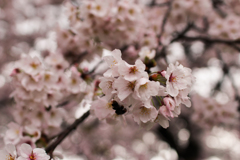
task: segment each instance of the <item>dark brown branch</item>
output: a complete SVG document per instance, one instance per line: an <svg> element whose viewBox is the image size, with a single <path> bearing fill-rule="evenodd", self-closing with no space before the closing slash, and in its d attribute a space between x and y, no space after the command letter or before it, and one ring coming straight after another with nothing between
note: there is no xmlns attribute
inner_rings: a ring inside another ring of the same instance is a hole
<svg viewBox="0 0 240 160"><path fill-rule="evenodd" d="M156 3L156 0L152 0L152 2L148 5L151 7L163 7L168 6L171 2L170 1L162 3Z"/></svg>
<svg viewBox="0 0 240 160"><path fill-rule="evenodd" d="M232 40L216 39L212 39L208 37L198 36L200 37L192 37L184 36L184 34L181 38L182 40L193 41L199 40L207 43L217 43L228 44L232 45L233 44L240 44L240 40L239 39L237 40Z"/></svg>
<svg viewBox="0 0 240 160"><path fill-rule="evenodd" d="M179 36L172 41L172 42L175 41L179 40L190 41L200 41L204 42L204 43L209 45L218 43L219 44L225 44L230 46L239 51L240 51L240 48L236 45L239 44L240 44L240 40L239 39L235 40L229 40L219 39L215 39L207 37L201 36L194 37L190 37L186 36L184 34L180 36Z"/></svg>
<svg viewBox="0 0 240 160"><path fill-rule="evenodd" d="M191 30L189 29L192 29L193 25L193 23L189 22L185 28L179 33L177 33L177 36L171 40L171 44L172 43L181 39L183 38L181 37L184 37L187 32Z"/></svg>
<svg viewBox="0 0 240 160"><path fill-rule="evenodd" d="M167 5L169 6L169 7L164 16L161 27L161 31L159 35L158 34L159 42L160 44L160 39L164 32L165 26L170 15L170 14L172 7L172 2L175 0L170 0Z"/></svg>
<svg viewBox="0 0 240 160"><path fill-rule="evenodd" d="M213 9L217 12L217 14L223 18L227 16L227 15L220 7L226 4L224 2L223 0L212 0L212 5Z"/></svg>
<svg viewBox="0 0 240 160"><path fill-rule="evenodd" d="M87 111L87 112L83 114L83 116L75 120L74 123L61 132L55 141L48 146L46 148L46 153L47 153L52 156L52 154L56 147L69 135L72 131L76 129L78 125L82 123L90 114L90 111Z"/></svg>

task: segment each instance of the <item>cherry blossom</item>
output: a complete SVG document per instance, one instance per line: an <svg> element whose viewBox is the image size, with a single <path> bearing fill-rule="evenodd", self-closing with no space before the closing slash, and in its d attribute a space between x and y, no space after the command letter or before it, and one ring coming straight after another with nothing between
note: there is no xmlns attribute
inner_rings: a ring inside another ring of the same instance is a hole
<svg viewBox="0 0 240 160"><path fill-rule="evenodd" d="M0 158L4 160L16 160L17 156L17 154L15 146L11 144L7 144L3 150L0 150Z"/></svg>
<svg viewBox="0 0 240 160"><path fill-rule="evenodd" d="M168 93L172 96L177 96L179 92L179 90L185 89L189 88L192 84L194 80L194 79L191 75L191 70L188 68L183 67L183 66L178 63L174 64L176 65L170 64L166 72L166 74L165 76L167 80L166 85L166 89Z"/></svg>
<svg viewBox="0 0 240 160"><path fill-rule="evenodd" d="M48 160L50 159L50 155L49 157L44 150L39 148L32 149L32 147L30 145L26 144L22 144L20 148L20 158L19 156L17 160L30 160L28 159L33 160Z"/></svg>

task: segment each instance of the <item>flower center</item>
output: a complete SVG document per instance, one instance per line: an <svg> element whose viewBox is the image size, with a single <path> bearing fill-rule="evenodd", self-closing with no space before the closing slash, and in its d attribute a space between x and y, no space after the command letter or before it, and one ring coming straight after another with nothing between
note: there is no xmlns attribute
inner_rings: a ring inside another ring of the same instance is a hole
<svg viewBox="0 0 240 160"><path fill-rule="evenodd" d="M169 78L169 81L172 82L176 82L177 81L177 77L172 75L172 72Z"/></svg>
<svg viewBox="0 0 240 160"><path fill-rule="evenodd" d="M39 64L37 64L33 62L33 63L30 64L31 67L35 69L37 69L38 65Z"/></svg>
<svg viewBox="0 0 240 160"><path fill-rule="evenodd" d="M5 160L14 160L15 157L12 157L12 155L7 156L7 159Z"/></svg>
<svg viewBox="0 0 240 160"><path fill-rule="evenodd" d="M149 83L145 83L145 84L140 86L140 90L144 90L147 89L148 85L147 84Z"/></svg>
<svg viewBox="0 0 240 160"><path fill-rule="evenodd" d="M108 89L111 89L112 88L112 84L113 82L112 81L108 81L107 86Z"/></svg>
<svg viewBox="0 0 240 160"><path fill-rule="evenodd" d="M141 109L140 114L143 115L148 115L149 113L149 109L143 106L144 107L139 108Z"/></svg>
<svg viewBox="0 0 240 160"><path fill-rule="evenodd" d="M132 90L133 92L135 87L135 82L129 82L128 84L128 88Z"/></svg>
<svg viewBox="0 0 240 160"><path fill-rule="evenodd" d="M32 153L29 158L31 159L29 160L36 160L36 158L34 154Z"/></svg>
<svg viewBox="0 0 240 160"><path fill-rule="evenodd" d="M129 73L131 74L135 74L138 70L136 66L132 66L134 67L129 68Z"/></svg>

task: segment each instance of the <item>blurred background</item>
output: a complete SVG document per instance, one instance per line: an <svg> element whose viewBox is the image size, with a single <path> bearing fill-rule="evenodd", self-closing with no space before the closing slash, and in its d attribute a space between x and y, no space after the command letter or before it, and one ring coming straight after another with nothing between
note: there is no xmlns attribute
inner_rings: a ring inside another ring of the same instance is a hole
<svg viewBox="0 0 240 160"><path fill-rule="evenodd" d="M103 160L107 159L122 160L222 160L240 160L239 94L240 82L240 58L239 54L240 50L239 42L240 34L240 1L236 0L168 0L138 0L131 2L144 7L144 13L140 19L149 25L144 30L143 39L150 44L149 47L157 50L156 60L158 64L157 69L166 69L166 63L174 63L178 61L185 66L191 68L196 79L194 86L190 95L192 103L192 108L182 107L182 112L180 116L170 121L170 127L166 129L157 124L150 130L142 129L127 116L127 126L112 125L102 122L91 116L67 138L63 142L56 150L64 155L64 160ZM75 22L71 16L82 10L85 1L41 0L0 0L0 130L2 134L8 123L15 120L12 111L15 107L14 99L9 96L16 89L12 84L10 75L14 67L14 63L24 55L31 55L43 57L53 52L63 55L70 64L82 63L92 68L101 61L101 56L111 50L118 48L122 50L124 59L130 63L138 57L133 50L138 50L143 42L138 43L127 40L126 44L120 40L113 44L102 38L100 44L92 35L88 41L90 47L85 50L77 49L81 44L83 35L79 31ZM78 103L72 118L80 117L90 106L83 107ZM63 33L74 34L74 44L70 39L64 40L62 37ZM101 74L106 64L102 64L95 72ZM0 149L4 148L4 142L0 138ZM129 25L134 27L143 24L138 22ZM231 113L231 116L224 116L224 113ZM215 109L217 105L225 109ZM157 37L161 39L159 45ZM91 26L85 26L88 30ZM80 53L74 53L76 49ZM161 30L164 25L165 30ZM103 30L100 26L98 30Z"/></svg>

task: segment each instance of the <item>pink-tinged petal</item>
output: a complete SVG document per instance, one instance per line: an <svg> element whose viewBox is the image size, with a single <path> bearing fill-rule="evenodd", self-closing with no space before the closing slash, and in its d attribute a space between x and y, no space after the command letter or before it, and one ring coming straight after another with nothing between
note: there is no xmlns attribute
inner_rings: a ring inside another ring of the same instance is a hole
<svg viewBox="0 0 240 160"><path fill-rule="evenodd" d="M110 68L112 68L115 64L115 60L113 56L106 56L104 57L103 58L106 63L107 63Z"/></svg>
<svg viewBox="0 0 240 160"><path fill-rule="evenodd" d="M163 115L164 117L168 119L168 117L173 117L173 115L171 111L169 110L168 109L166 106L160 106L159 110L159 114Z"/></svg>
<svg viewBox="0 0 240 160"><path fill-rule="evenodd" d="M117 93L118 97L121 101L125 99L127 97L132 93L133 93L134 88L135 86L134 82L131 82L127 81L121 77L118 78L118 79L114 81L113 86L113 87L117 89Z"/></svg>
<svg viewBox="0 0 240 160"><path fill-rule="evenodd" d="M156 96L158 93L160 85L159 82L156 82L150 81L146 78L142 78L138 80L136 85L134 94L136 98L143 100L141 101L146 101L152 96Z"/></svg>
<svg viewBox="0 0 240 160"><path fill-rule="evenodd" d="M103 75L105 77L112 77L113 76L112 69L108 69Z"/></svg>
<svg viewBox="0 0 240 160"><path fill-rule="evenodd" d="M169 122L163 115L159 114L158 115L155 121L156 122L157 122L164 128L168 128L169 126Z"/></svg>
<svg viewBox="0 0 240 160"><path fill-rule="evenodd" d="M46 153L44 149L39 148L35 148L33 151L33 152L39 160L41 159L42 160L49 160L50 158Z"/></svg>
<svg viewBox="0 0 240 160"><path fill-rule="evenodd" d="M95 115L100 119L104 119L108 116L115 113L115 109L114 111L112 108L111 102L108 102L106 95L105 97L103 97L93 102L91 108L94 112Z"/></svg>
<svg viewBox="0 0 240 160"><path fill-rule="evenodd" d="M165 87L160 85L159 87L158 94L156 95L161 96L166 96L167 95L166 88Z"/></svg>
<svg viewBox="0 0 240 160"><path fill-rule="evenodd" d="M121 55L122 55L120 50L118 49L116 49L112 51L112 54L113 56L116 60L118 62L122 60Z"/></svg>
<svg viewBox="0 0 240 160"><path fill-rule="evenodd" d="M171 83L167 82L167 88L166 86L167 93L174 97L178 95L179 91L179 90L175 88L175 86Z"/></svg>
<svg viewBox="0 0 240 160"><path fill-rule="evenodd" d="M191 102L189 98L185 98L182 103L187 107L191 107Z"/></svg>
<svg viewBox="0 0 240 160"><path fill-rule="evenodd" d="M46 154L46 151L44 149L40 148L34 148L33 151L33 153L40 154Z"/></svg>
<svg viewBox="0 0 240 160"><path fill-rule="evenodd" d="M32 151L32 147L29 145L25 143L23 144L22 144L20 148L20 152L21 156L27 158L30 154L31 156Z"/></svg>
<svg viewBox="0 0 240 160"><path fill-rule="evenodd" d="M169 109L167 110L173 111L176 105L175 101L170 97L166 97L163 99L165 106Z"/></svg>
<svg viewBox="0 0 240 160"><path fill-rule="evenodd" d="M144 71L146 67L144 63L140 60L138 59L135 63L136 67L138 68L139 72L144 72Z"/></svg>
<svg viewBox="0 0 240 160"><path fill-rule="evenodd" d="M179 117L177 116L180 115L181 111L181 107L180 106L176 106L173 112L175 117Z"/></svg>
<svg viewBox="0 0 240 160"><path fill-rule="evenodd" d="M15 146L11 144L7 144L5 147L6 151L13 156L17 155L16 154L16 150Z"/></svg>
<svg viewBox="0 0 240 160"><path fill-rule="evenodd" d="M118 71L120 75L124 76L129 74L129 70L130 66L124 61L123 61L119 63L118 67Z"/></svg>
<svg viewBox="0 0 240 160"><path fill-rule="evenodd" d="M8 155L10 154L5 150L0 150L0 158L3 159Z"/></svg>

